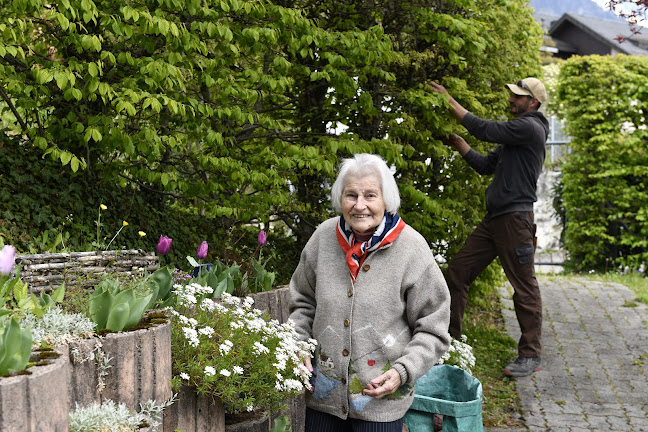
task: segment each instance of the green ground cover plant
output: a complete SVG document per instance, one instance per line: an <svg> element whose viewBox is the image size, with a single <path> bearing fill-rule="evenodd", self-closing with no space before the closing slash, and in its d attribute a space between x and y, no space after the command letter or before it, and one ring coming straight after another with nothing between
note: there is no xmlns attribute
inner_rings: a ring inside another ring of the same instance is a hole
<svg viewBox="0 0 648 432"><path fill-rule="evenodd" d="M286 399L295 396L310 387L310 373L302 363L303 359L311 356L315 346L314 341L300 341L292 322L281 324L260 310L253 308L253 299L249 297L242 299L223 292L219 298L213 298L214 293L211 287L191 283L175 287L178 303L172 312L172 332L174 388L184 385L195 387L197 393L209 398L220 398L227 413L233 414L258 410L274 412L284 408Z"/></svg>

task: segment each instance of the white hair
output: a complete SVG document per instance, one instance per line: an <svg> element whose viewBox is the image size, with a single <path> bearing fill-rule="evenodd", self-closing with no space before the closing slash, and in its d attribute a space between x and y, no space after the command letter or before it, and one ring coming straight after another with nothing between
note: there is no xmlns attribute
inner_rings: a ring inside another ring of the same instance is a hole
<svg viewBox="0 0 648 432"><path fill-rule="evenodd" d="M339 169L338 176L333 185L331 193L331 197L333 208L338 212L342 213L342 207L341 200L343 191L350 177L356 177L374 176L378 178L381 185L381 189L386 211L392 214L396 213L400 206L400 197L398 187L391 171L382 157L372 154L363 153L354 155L353 158L343 159Z"/></svg>

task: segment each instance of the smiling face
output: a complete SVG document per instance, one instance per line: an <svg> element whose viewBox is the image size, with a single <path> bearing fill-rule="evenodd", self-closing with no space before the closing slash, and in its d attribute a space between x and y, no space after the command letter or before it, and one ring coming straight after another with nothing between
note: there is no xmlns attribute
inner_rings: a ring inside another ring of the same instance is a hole
<svg viewBox="0 0 648 432"><path fill-rule="evenodd" d="M373 232L383 219L386 208L382 193L381 183L378 176L372 175L360 177L351 176L347 179L346 184L343 190L341 200L342 209L344 218L354 231L361 233Z"/></svg>

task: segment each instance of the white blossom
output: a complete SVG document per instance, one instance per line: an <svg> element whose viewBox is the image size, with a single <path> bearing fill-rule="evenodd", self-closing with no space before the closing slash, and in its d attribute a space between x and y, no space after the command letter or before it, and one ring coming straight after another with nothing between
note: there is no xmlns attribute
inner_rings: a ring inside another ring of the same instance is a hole
<svg viewBox="0 0 648 432"><path fill-rule="evenodd" d="M222 369L220 372L221 375L228 377L232 374L231 373L230 371L226 369Z"/></svg>
<svg viewBox="0 0 648 432"><path fill-rule="evenodd" d="M214 376L216 373L216 371L214 367L210 366L206 366L204 369L204 371L205 375L210 376Z"/></svg>
<svg viewBox="0 0 648 432"><path fill-rule="evenodd" d="M221 355L227 355L233 346L233 344L231 341L227 340L226 340L221 344L219 346L219 350Z"/></svg>
<svg viewBox="0 0 648 432"><path fill-rule="evenodd" d="M191 346L198 347L199 343L198 335L196 330L190 327L183 327L183 330L185 337L188 341Z"/></svg>
<svg viewBox="0 0 648 432"><path fill-rule="evenodd" d="M182 372L181 374L180 372L180 378L186 381L188 381L190 379L190 375L186 373Z"/></svg>
<svg viewBox="0 0 648 432"><path fill-rule="evenodd" d="M208 337L210 337L213 335L214 331L215 330L211 327L207 326L198 330L198 334L199 333Z"/></svg>
<svg viewBox="0 0 648 432"><path fill-rule="evenodd" d="M263 345L258 342L254 342L254 351L256 354L269 353L269 348L268 348L264 345Z"/></svg>

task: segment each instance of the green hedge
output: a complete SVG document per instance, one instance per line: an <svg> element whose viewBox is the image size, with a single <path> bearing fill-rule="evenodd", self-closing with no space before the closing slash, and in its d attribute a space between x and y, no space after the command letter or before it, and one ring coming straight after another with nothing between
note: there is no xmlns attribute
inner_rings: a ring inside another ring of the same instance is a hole
<svg viewBox="0 0 648 432"><path fill-rule="evenodd" d="M567 121L566 132L572 136L571 153L563 167L563 176L561 181L562 201L558 206L564 213L564 244L577 270L606 270L617 266L637 268L648 260L648 133L646 127L646 114L648 110L648 58L619 55L614 57L589 56L571 58L562 66L558 86L557 102Z"/></svg>

